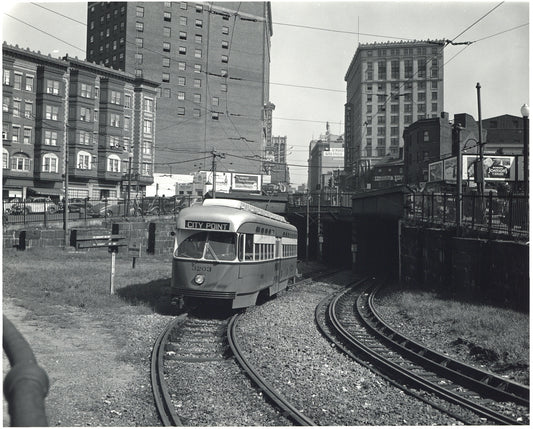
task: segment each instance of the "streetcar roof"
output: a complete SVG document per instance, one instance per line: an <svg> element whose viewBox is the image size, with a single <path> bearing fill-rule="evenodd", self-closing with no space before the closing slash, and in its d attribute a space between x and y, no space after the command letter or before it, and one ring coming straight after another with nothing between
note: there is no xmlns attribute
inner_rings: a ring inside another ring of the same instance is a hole
<svg viewBox="0 0 533 429"><path fill-rule="evenodd" d="M253 222L262 224L287 230L296 231L296 227L287 222L283 217L259 208L250 205L237 200L221 199L208 199L201 205L197 205L181 210L177 219L177 227L181 229L207 229L199 224L197 228L192 226L191 222L208 222L213 224L209 228L237 232L242 224ZM223 224L230 224L228 228Z"/></svg>

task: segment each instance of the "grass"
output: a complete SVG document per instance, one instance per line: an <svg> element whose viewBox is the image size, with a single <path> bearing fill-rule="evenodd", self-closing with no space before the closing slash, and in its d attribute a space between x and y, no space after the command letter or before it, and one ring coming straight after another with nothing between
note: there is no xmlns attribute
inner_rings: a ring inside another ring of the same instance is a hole
<svg viewBox="0 0 533 429"><path fill-rule="evenodd" d="M127 311L131 313L133 305L139 314L169 311L170 291L171 257L147 256L137 261L136 268L132 270L132 260L125 252L117 254L115 268L114 295L110 295L111 255L105 250L101 250L78 253L68 252L61 249L31 249L24 252L4 252L3 257L3 293L5 297L16 298L20 304L37 315L52 315L56 305L75 307L93 311L108 310Z"/></svg>
<svg viewBox="0 0 533 429"><path fill-rule="evenodd" d="M482 360L493 366L503 369L508 368L529 369L529 315L511 310L492 306L448 299L440 296L436 293L417 290L401 290L393 289L380 299L380 306L387 307L396 317L412 327L418 327L421 335L437 335L441 338L447 338L451 341L450 345L457 348L464 347L466 353L476 356L476 360ZM442 343L444 350L449 345Z"/></svg>

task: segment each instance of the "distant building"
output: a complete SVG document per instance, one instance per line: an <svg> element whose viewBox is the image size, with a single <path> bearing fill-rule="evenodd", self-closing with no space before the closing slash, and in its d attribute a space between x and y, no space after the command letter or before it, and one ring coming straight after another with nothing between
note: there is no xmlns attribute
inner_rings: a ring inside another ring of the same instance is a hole
<svg viewBox="0 0 533 429"><path fill-rule="evenodd" d="M395 158L391 158L375 164L369 173L365 181L367 185L366 189L380 189L403 185L404 181L404 161Z"/></svg>
<svg viewBox="0 0 533 429"><path fill-rule="evenodd" d="M271 176L271 183L275 185L283 184L283 188L287 188L290 182L289 169L287 165L287 136L271 136L271 144L266 146L265 153L265 172Z"/></svg>
<svg viewBox="0 0 533 429"><path fill-rule="evenodd" d="M271 113L269 99L270 39L272 35L272 16L269 2L221 2L199 3L183 2L88 2L87 58L91 61L160 83L157 96L157 107L155 167L157 173L189 173L210 168L211 161L208 152L214 149L228 156L220 163L219 170L260 173L262 169L261 161L269 130Z"/></svg>
<svg viewBox="0 0 533 429"><path fill-rule="evenodd" d="M318 140L312 140L309 145L308 174L308 188L311 192L320 191L328 189L330 190L336 185L329 179L334 177L334 172L338 172L343 168L345 151L344 144L344 140L342 135L334 135L330 133L329 122L326 126L326 133L321 135ZM329 194L329 190L323 194Z"/></svg>
<svg viewBox="0 0 533 429"><path fill-rule="evenodd" d="M156 121L155 101L157 83L73 58L59 59L4 44L2 48L3 80L3 198L42 195L59 197L64 195L65 158L68 153L68 197L89 198L119 197L125 194L129 182L136 192L142 192L147 185L153 182L153 153L156 136L154 129L145 125Z"/></svg>
<svg viewBox="0 0 533 429"><path fill-rule="evenodd" d="M443 41L415 41L413 42L389 42L365 44L359 44L345 77L347 85L347 100L345 106L345 135L346 151L345 162L346 186L350 189L358 189L366 187L361 178L375 164L389 157L402 158L402 144L401 137L403 129L418 120L429 118L437 118L443 109Z"/></svg>
<svg viewBox="0 0 533 429"><path fill-rule="evenodd" d="M486 138L485 153L496 153L508 155L523 155L523 118L510 115L502 115L482 120L482 126L487 134Z"/></svg>

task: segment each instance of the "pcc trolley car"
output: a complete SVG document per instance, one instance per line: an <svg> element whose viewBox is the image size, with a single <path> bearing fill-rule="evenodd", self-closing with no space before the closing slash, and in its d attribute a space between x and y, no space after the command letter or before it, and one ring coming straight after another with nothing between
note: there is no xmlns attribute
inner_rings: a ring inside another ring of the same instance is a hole
<svg viewBox="0 0 533 429"><path fill-rule="evenodd" d="M184 297L185 302L193 302L204 299L228 300L233 308L240 308L254 305L260 292L271 296L286 288L289 281L294 279L297 273L297 229L286 221L283 217L240 201L227 199L206 199L203 204L184 209L178 215L172 269L172 288L179 295Z"/></svg>

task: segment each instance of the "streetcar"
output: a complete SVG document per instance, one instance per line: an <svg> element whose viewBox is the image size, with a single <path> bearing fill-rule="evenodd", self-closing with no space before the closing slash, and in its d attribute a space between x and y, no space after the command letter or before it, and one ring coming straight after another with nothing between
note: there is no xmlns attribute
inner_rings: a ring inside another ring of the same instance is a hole
<svg viewBox="0 0 533 429"><path fill-rule="evenodd" d="M230 303L233 309L242 308L255 305L260 294L266 297L272 296L285 289L297 274L297 229L281 216L238 200L226 199L206 199L202 204L183 209L178 215L173 256L172 275L172 290L184 299L185 305L194 305L206 300Z"/></svg>

